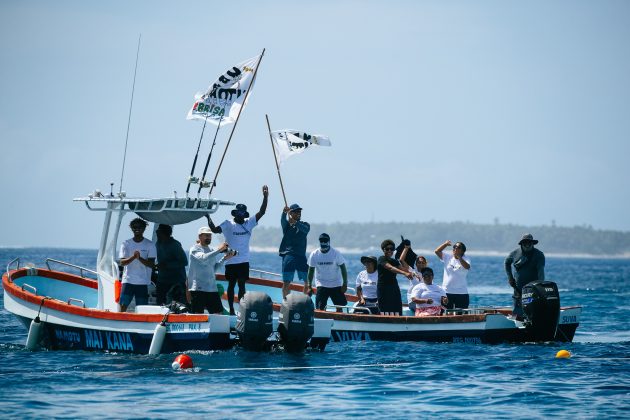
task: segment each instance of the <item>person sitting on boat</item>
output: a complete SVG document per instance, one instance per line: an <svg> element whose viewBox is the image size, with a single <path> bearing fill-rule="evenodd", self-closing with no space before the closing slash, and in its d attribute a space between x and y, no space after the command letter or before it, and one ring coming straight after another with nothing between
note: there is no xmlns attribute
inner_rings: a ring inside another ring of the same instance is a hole
<svg viewBox="0 0 630 420"><path fill-rule="evenodd" d="M381 248L383 252L383 256L379 257L377 261L378 278L377 285L377 295L379 311L382 315L402 315L402 302L400 289L396 277L397 274L401 274L411 280L414 276L411 272L403 270L400 262L392 257L394 255L395 245L392 240L386 239L381 244Z"/></svg>
<svg viewBox="0 0 630 420"><path fill-rule="evenodd" d="M120 258L120 263L124 268L122 278L122 288L119 302L121 312L125 312L131 301L135 298L135 305L146 305L148 302L148 286L151 281L151 274L154 267L157 254L156 248L153 242L143 236L148 223L140 218L135 218L130 223L130 227L133 233L133 237L124 241L121 245L119 256Z"/></svg>
<svg viewBox="0 0 630 420"><path fill-rule="evenodd" d="M452 245L449 239L435 249L435 253L444 265L443 280L442 286L446 292L448 297L448 308L453 309L458 308L463 309L467 309L469 305L469 295L467 285L467 276L471 266L469 258L464 256L466 249L465 243L457 242L452 246L452 252L444 249Z"/></svg>
<svg viewBox="0 0 630 420"><path fill-rule="evenodd" d="M257 225L261 218L265 214L268 200L268 188L265 184L262 188L263 200L259 210L253 218L249 218L246 204L237 204L235 209L231 213L233 220L226 220L216 227L208 215L206 215L210 229L214 233L223 233L224 237L230 248L236 251L236 255L225 263L225 276L228 281L228 288L227 293L229 306L231 315L235 315L234 306L234 291L237 281L239 286L238 295L239 301L247 291L245 285L249 277L249 247L252 231Z"/></svg>
<svg viewBox="0 0 630 420"><path fill-rule="evenodd" d="M204 313L204 309L211 314L222 314L224 310L219 293L216 280L216 270L226 261L233 257L233 252L227 253L228 247L227 241L220 244L216 250L210 247L212 239L212 232L210 228L206 227L201 227L198 232L198 242L190 248L189 254L190 264L188 272L188 291L190 292L191 308L193 313Z"/></svg>
<svg viewBox="0 0 630 420"><path fill-rule="evenodd" d="M447 295L444 289L438 285L433 284L434 273L432 269L428 267L422 269L421 273L423 281L415 286L414 287L411 292L411 296L412 300L415 304L415 316L436 316L441 314L443 310L443 307L447 305L448 301Z"/></svg>
<svg viewBox="0 0 630 420"><path fill-rule="evenodd" d="M181 243L172 237L172 226L164 224L160 224L156 230L157 240L155 244L157 252L157 273L156 290L157 304L162 305L169 304L174 301L182 303L186 302L186 268L188 261L186 254L182 247Z"/></svg>
<svg viewBox="0 0 630 420"><path fill-rule="evenodd" d="M293 280L296 272L299 280L305 283L307 278L308 266L306 256L307 236L310 230L310 226L307 222L301 221L301 214L302 208L297 204L293 204L289 207L285 207L281 216L281 224L283 235L279 249L279 254L282 258L282 269L283 285L282 290L283 300L290 292L290 284Z"/></svg>
<svg viewBox="0 0 630 420"><path fill-rule="evenodd" d="M523 312L521 302L521 294L523 286L533 281L545 279L544 271L545 263L545 257L543 252L534 247L539 241L534 239L531 234L524 234L519 242L519 247L509 254L504 263L506 273L508 278L508 282L514 290L513 300L514 304L513 314L518 318L523 316ZM514 272L511 270L514 265Z"/></svg>
<svg viewBox="0 0 630 420"><path fill-rule="evenodd" d="M377 286L378 278L378 274L376 268L378 259L374 256L362 256L360 260L365 267L365 269L358 274L356 280L356 293L359 300L355 307L365 307L373 314L378 314ZM360 314L365 312L356 312Z"/></svg>
<svg viewBox="0 0 630 420"><path fill-rule="evenodd" d="M421 270L427 267L428 263L425 257L419 254L415 260L415 267L409 267L409 271L413 273L414 275L412 279L409 279L409 285L407 291L407 300L408 306L411 312L415 314L416 305L413 301L411 297L411 292L413 288L421 282L422 278ZM403 264L404 255L401 259L401 264ZM403 249L403 253L405 252Z"/></svg>
<svg viewBox="0 0 630 420"><path fill-rule="evenodd" d="M334 305L343 306L347 305L347 300L345 294L347 287L347 272L344 258L340 252L330 246L330 236L326 233L322 233L319 237L320 247L311 253L307 261L309 268L307 276L307 281L304 286L304 293L312 296L312 287L313 277L315 280L317 289L315 305L316 309L325 310L330 297Z"/></svg>

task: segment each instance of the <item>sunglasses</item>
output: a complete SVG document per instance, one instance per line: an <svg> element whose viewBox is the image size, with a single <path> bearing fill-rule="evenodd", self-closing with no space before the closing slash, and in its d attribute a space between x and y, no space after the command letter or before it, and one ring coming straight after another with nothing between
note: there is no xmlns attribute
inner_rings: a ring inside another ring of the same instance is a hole
<svg viewBox="0 0 630 420"><path fill-rule="evenodd" d="M459 245L455 245L454 244L453 249L460 249L463 247Z"/></svg>
<svg viewBox="0 0 630 420"><path fill-rule="evenodd" d="M393 251L396 249L393 247L386 247L382 249L385 251Z"/></svg>
<svg viewBox="0 0 630 420"><path fill-rule="evenodd" d="M422 274L423 279L424 278L432 277L435 275L432 273L424 273L426 274Z"/></svg>

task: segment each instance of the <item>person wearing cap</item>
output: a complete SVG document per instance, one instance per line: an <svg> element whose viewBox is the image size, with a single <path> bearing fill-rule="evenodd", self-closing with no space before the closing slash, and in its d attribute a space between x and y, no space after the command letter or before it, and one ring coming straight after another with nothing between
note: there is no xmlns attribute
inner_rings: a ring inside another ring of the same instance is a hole
<svg viewBox="0 0 630 420"><path fill-rule="evenodd" d="M347 287L347 272L344 258L340 252L330 246L330 236L326 233L322 233L319 237L320 247L312 252L309 257L307 262L309 267L307 278L304 288L304 293L311 295L313 278L315 279L317 288L315 309L325 310L330 297L334 305L344 306L348 303L345 294Z"/></svg>
<svg viewBox="0 0 630 420"><path fill-rule="evenodd" d="M157 240L155 244L157 253L157 265L156 296L158 305L163 305L168 304L173 301L186 303L186 268L188 261L186 254L182 247L181 243L172 237L172 226L164 224L160 224L156 231Z"/></svg>
<svg viewBox="0 0 630 420"><path fill-rule="evenodd" d="M221 243L216 250L210 247L212 236L212 230L208 227L201 227L198 232L198 240L190 249L189 254L190 264L188 274L188 289L190 293L191 303L191 308L193 313L204 313L204 309L211 314L223 314L223 307L217 286L216 277L216 271L224 262L232 258L233 253L226 253L229 245L225 242Z"/></svg>
<svg viewBox="0 0 630 420"><path fill-rule="evenodd" d="M401 263L393 257L395 249L395 243L390 239L386 239L381 244L383 255L378 258L377 263L378 278L377 287L377 293L379 312L383 315L391 315L398 316L402 315L402 301L400 289L396 276L398 274L405 275L410 281L413 277L413 273L403 269Z"/></svg>
<svg viewBox="0 0 630 420"><path fill-rule="evenodd" d="M513 312L515 316L522 317L521 294L523 286L533 281L545 279L544 271L545 261L545 257L543 252L534 247L539 241L534 239L530 233L523 235L519 243L519 248L517 248L508 255L504 263L509 285L514 289L513 302L514 300L514 308ZM511 268L514 267L514 272Z"/></svg>
<svg viewBox="0 0 630 420"><path fill-rule="evenodd" d="M229 247L236 251L236 255L228 261L225 262L225 276L228 281L228 288L227 293L230 310L230 315L235 315L234 306L234 290L237 283L239 287L238 294L239 301L246 292L245 284L249 277L249 248L252 232L266 211L268 199L268 188L265 184L262 188L263 200L259 210L253 218L250 219L246 204L237 204L235 209L231 213L233 220L226 220L216 227L208 214L206 216L210 228L213 233L222 233Z"/></svg>
<svg viewBox="0 0 630 420"><path fill-rule="evenodd" d="M422 279L423 281L414 286L411 292L411 296L412 300L415 305L415 316L437 316L442 313L443 307L447 305L448 301L447 295L443 288L433 283L434 273L432 269L428 267L424 267L421 272Z"/></svg>
<svg viewBox="0 0 630 420"><path fill-rule="evenodd" d="M446 291L448 299L448 308L453 309L457 308L462 309L468 309L470 300L467 285L467 276L471 267L471 263L469 257L465 256L466 248L465 244L461 242L456 242L453 246L451 241L447 240L435 249L435 254L442 262L444 266L442 288ZM452 252L444 249L452 245Z"/></svg>
<svg viewBox="0 0 630 420"><path fill-rule="evenodd" d="M124 267L122 278L122 288L119 302L121 312L125 312L134 298L136 305L146 305L148 302L148 286L151 282L151 275L157 254L156 248L153 242L143 236L148 223L140 218L135 218L130 223L130 227L133 233L133 237L124 241L121 245L119 254L120 260L120 265Z"/></svg>
<svg viewBox="0 0 630 420"><path fill-rule="evenodd" d="M374 256L362 256L360 260L366 269L358 273L356 280L356 293L359 300L356 306L359 307L365 307L373 314L378 314L377 286L378 278L378 274L376 270L377 262L377 258Z"/></svg>
<svg viewBox="0 0 630 420"><path fill-rule="evenodd" d="M310 230L310 224L301 220L301 213L302 209L297 203L284 208L281 217L281 224L283 235L279 249L279 254L282 258L282 269L283 285L282 290L283 300L290 292L290 284L293 280L296 272L300 281L306 282L308 267L306 256L307 236Z"/></svg>

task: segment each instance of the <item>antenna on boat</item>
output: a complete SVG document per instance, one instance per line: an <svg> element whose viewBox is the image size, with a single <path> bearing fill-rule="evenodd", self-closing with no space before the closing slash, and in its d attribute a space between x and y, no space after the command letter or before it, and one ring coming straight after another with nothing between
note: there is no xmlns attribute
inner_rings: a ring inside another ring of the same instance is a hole
<svg viewBox="0 0 630 420"><path fill-rule="evenodd" d="M137 70L139 54L141 39L141 33L138 39L137 52L134 73L131 96L130 107L128 117L128 122L126 134L125 144L121 176L119 192L119 197L122 193L123 181L125 168L128 139L133 102L134 95Z"/></svg>
<svg viewBox="0 0 630 420"><path fill-rule="evenodd" d="M214 186L216 181L212 181L212 185L209 181L205 181L205 177L207 173L208 168L213 151L216 144L216 141L220 126L223 116L221 115L213 141L204 169L201 179L199 183L199 187L197 192L197 196L199 196L203 187L210 187L210 185Z"/></svg>

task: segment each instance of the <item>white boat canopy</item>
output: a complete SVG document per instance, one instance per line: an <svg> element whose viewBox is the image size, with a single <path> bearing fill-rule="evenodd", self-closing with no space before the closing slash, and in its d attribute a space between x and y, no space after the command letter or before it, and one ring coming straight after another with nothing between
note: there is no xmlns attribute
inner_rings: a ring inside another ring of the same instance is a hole
<svg viewBox="0 0 630 420"><path fill-rule="evenodd" d="M121 225L124 214L131 212L135 213L142 218L157 225L162 224L175 225L188 223L216 212L220 205L235 206L233 202L215 199L187 198L132 198L124 196L106 196L97 191L87 197L75 198L74 201L83 201L88 209L92 211L103 211L105 214L96 267L98 282L98 309L118 312L120 308L115 297L115 284L119 276L116 248ZM117 215L116 220L112 223L112 215Z"/></svg>

